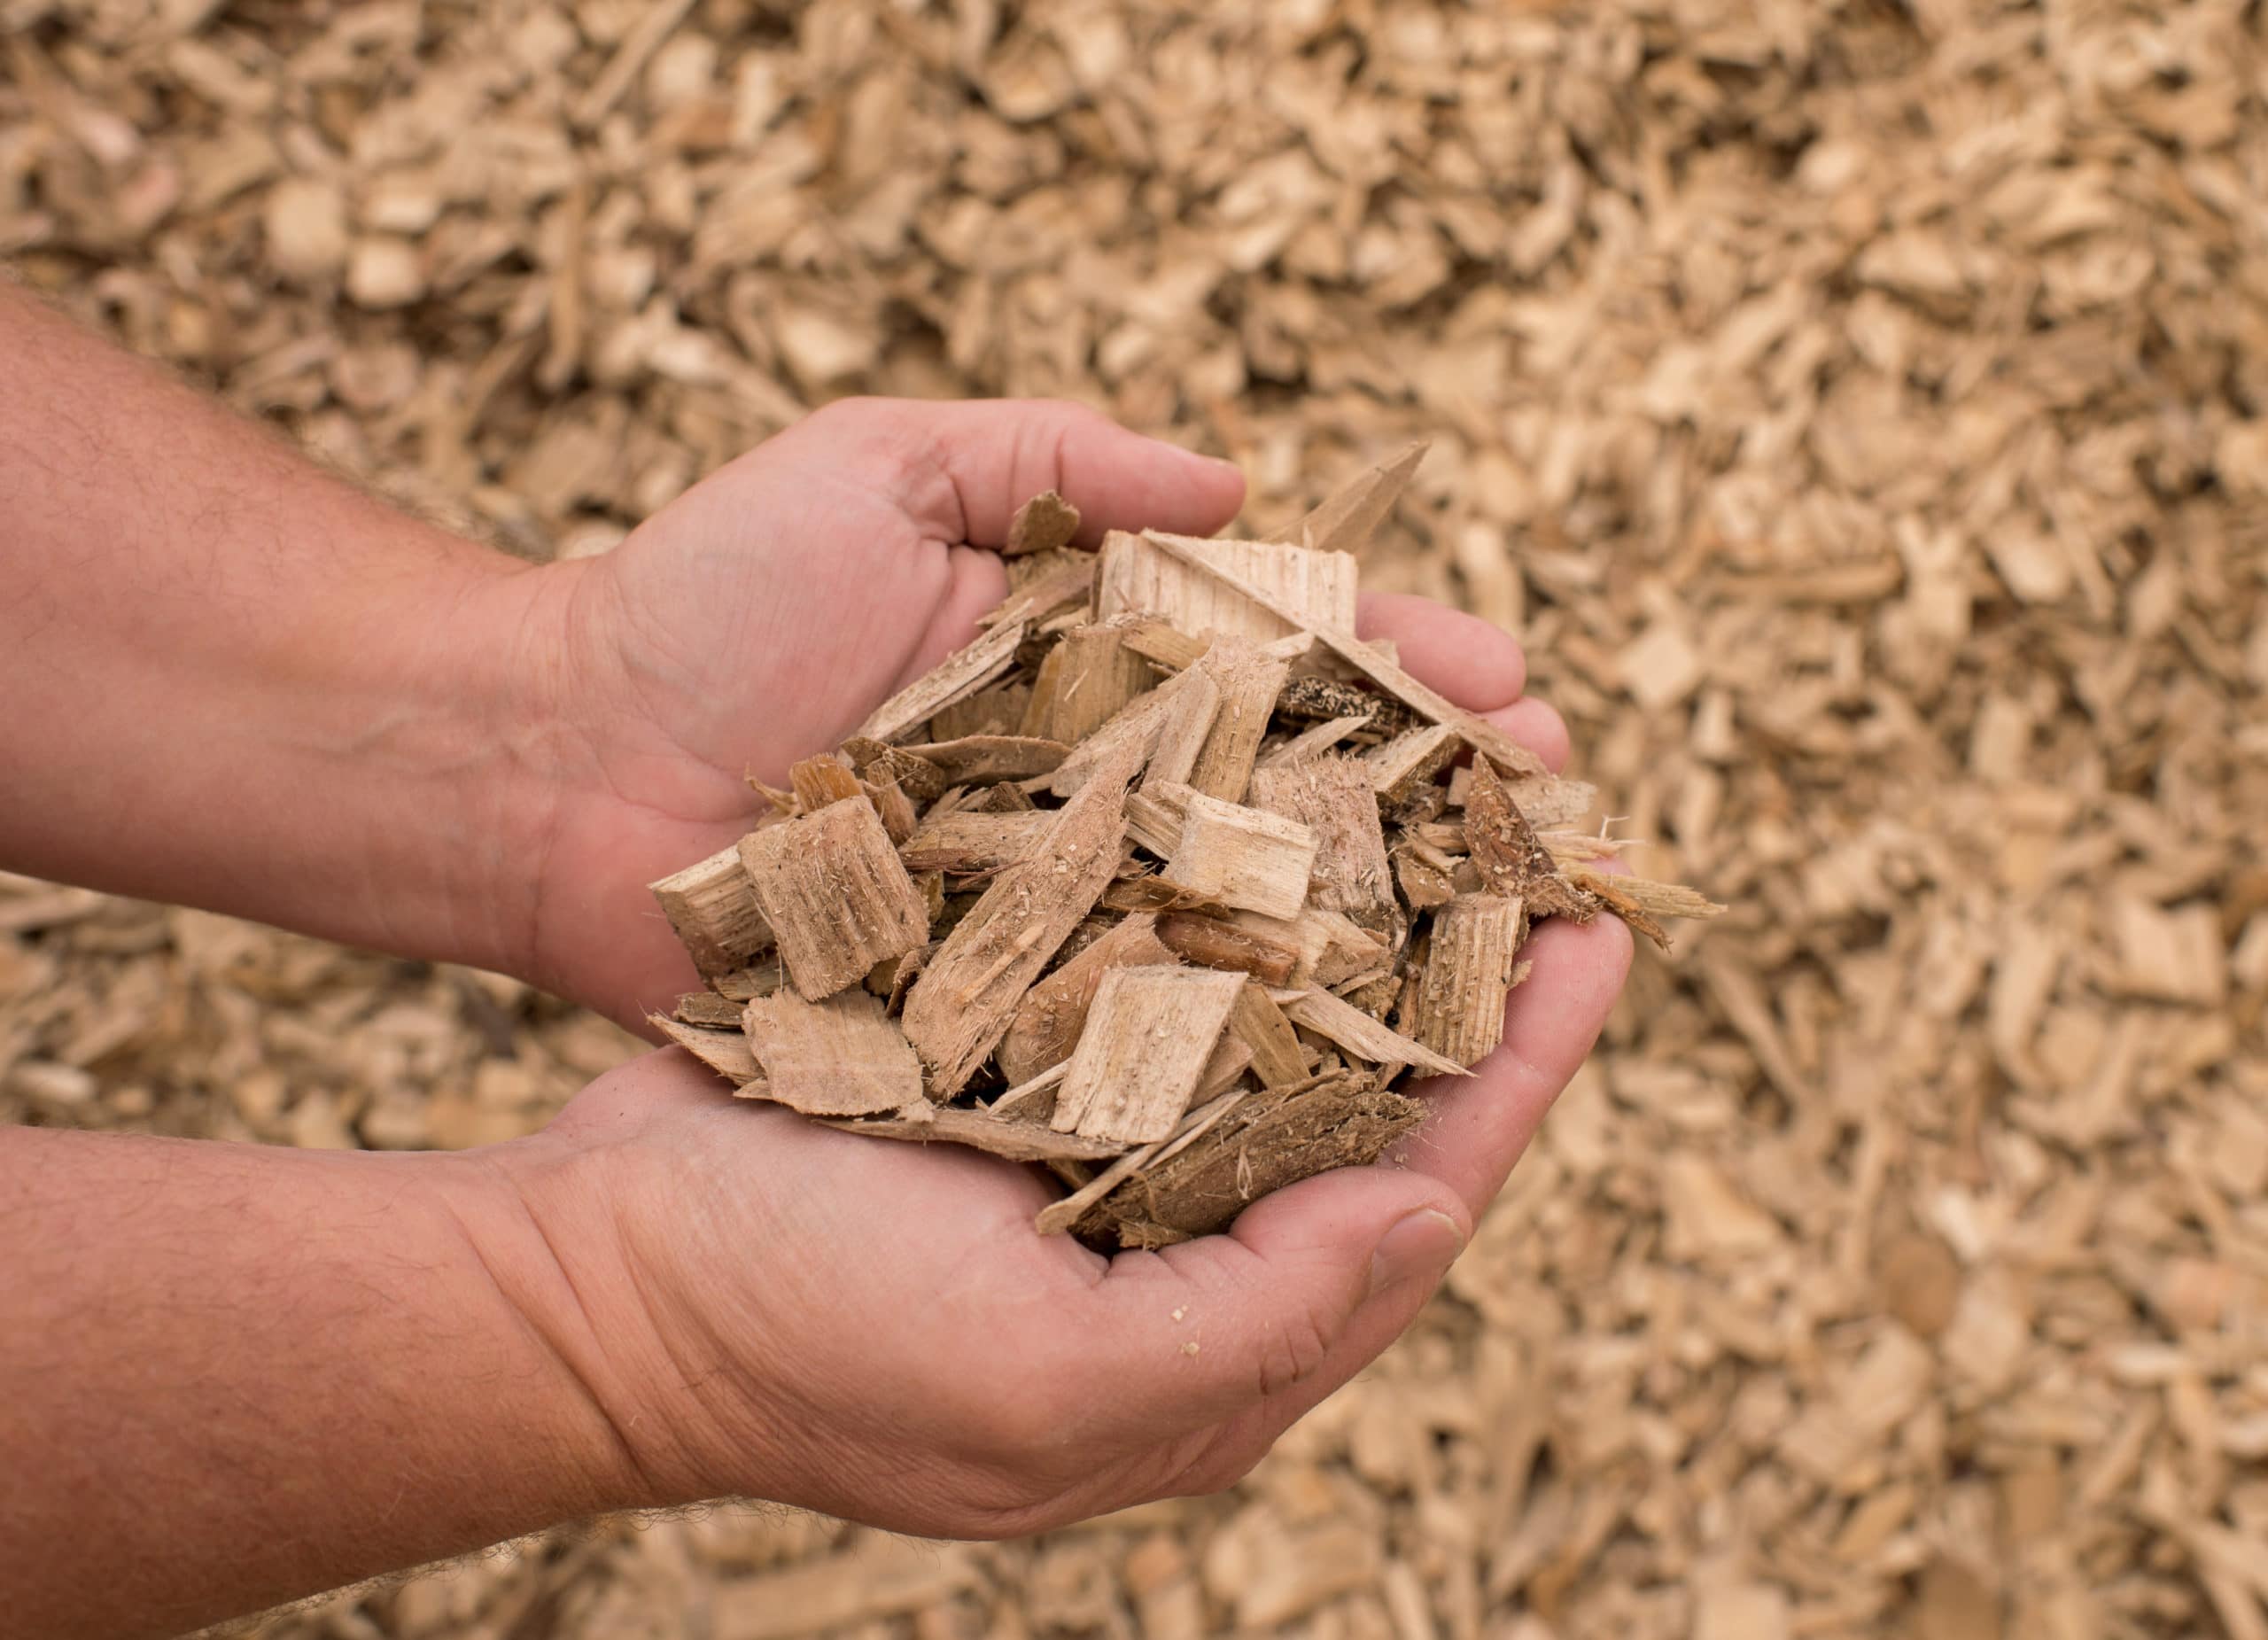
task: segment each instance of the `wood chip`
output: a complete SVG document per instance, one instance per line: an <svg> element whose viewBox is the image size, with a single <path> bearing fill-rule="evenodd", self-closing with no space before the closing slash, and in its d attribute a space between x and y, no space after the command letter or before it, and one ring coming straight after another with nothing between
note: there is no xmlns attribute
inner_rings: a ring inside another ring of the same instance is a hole
<svg viewBox="0 0 2268 1640"><path fill-rule="evenodd" d="M1245 981L1241 975L1177 967L1109 968L1101 977L1058 1097L1052 1125L1058 1131L1141 1145L1168 1138L1190 1106Z"/></svg>
<svg viewBox="0 0 2268 1640"><path fill-rule="evenodd" d="M1126 917L1034 986L1022 999L997 1053L1001 1072L1013 1084L1023 1084L1070 1058L1084 1028L1091 1005L1106 973L1121 967L1170 967L1177 959L1157 937L1155 915L1139 913Z"/></svg>
<svg viewBox="0 0 2268 1640"><path fill-rule="evenodd" d="M1301 823L1311 830L1317 844L1313 866L1312 903L1323 909L1343 913L1367 928L1382 928L1394 913L1394 890L1371 770L1360 760L1339 756L1311 756L1255 770L1251 787L1252 802L1258 807Z"/></svg>
<svg viewBox="0 0 2268 1640"><path fill-rule="evenodd" d="M1040 492L1020 506L1012 518L1007 536L1000 549L1003 556L1011 558L1068 546L1077 532L1081 519L1080 511L1052 489Z"/></svg>
<svg viewBox="0 0 2268 1640"><path fill-rule="evenodd" d="M1217 641L1185 678L1209 677L1220 695L1211 726L1192 766L1186 783L1201 793L1232 804L1244 801L1260 745L1266 734L1275 701L1288 672L1288 663L1264 656L1250 644L1237 639Z"/></svg>
<svg viewBox="0 0 2268 1640"><path fill-rule="evenodd" d="M1463 1076L1470 1074L1464 1066L1401 1034L1327 991L1310 989L1301 993L1285 1007L1285 1014L1296 1024L1308 1028L1374 1065L1413 1066L1434 1074Z"/></svg>
<svg viewBox="0 0 2268 1640"><path fill-rule="evenodd" d="M651 885L651 891L702 975L712 978L743 968L774 944L773 930L757 904L751 880L742 864L740 844L735 843Z"/></svg>
<svg viewBox="0 0 2268 1640"><path fill-rule="evenodd" d="M918 1100L898 1114L880 1117L833 1119L827 1125L859 1135L919 1143L945 1143L977 1149L1012 1162L1034 1162L1101 1160L1120 1155L1125 1147L1120 1141L1059 1132L1044 1123L957 1106L932 1104Z"/></svg>
<svg viewBox="0 0 2268 1640"><path fill-rule="evenodd" d="M1095 768L1024 857L997 876L977 904L952 930L907 995L903 1021L905 1033L929 1068L932 1094L948 1098L965 1085L1007 1029L1022 996L1073 928L1091 911L1121 859L1125 792L1146 750L1138 743L1122 745L1113 758Z"/></svg>
<svg viewBox="0 0 2268 1640"><path fill-rule="evenodd" d="M766 1098L810 1115L863 1115L895 1109L922 1099L921 1070L913 1051L877 999L855 987L816 1004L788 991L748 1003L743 1029L767 1084Z"/></svg>
<svg viewBox="0 0 2268 1640"><path fill-rule="evenodd" d="M1247 974L1267 984L1292 983L1301 960L1302 947L1255 928L1197 912L1174 910L1157 914L1155 924L1158 939L1177 957L1195 966ZM1297 938L1288 925L1283 925L1285 935Z"/></svg>
<svg viewBox="0 0 2268 1640"><path fill-rule="evenodd" d="M941 709L967 696L996 680L1014 664L1015 653L1029 629L1026 620L1010 620L996 626L878 707L856 731L856 736L888 743L899 740Z"/></svg>
<svg viewBox="0 0 2268 1640"><path fill-rule="evenodd" d="M1158 615L1180 632L1194 637L1236 637L1261 643L1312 627L1354 629L1358 568L1352 556L1276 543L1112 532L1105 536L1096 590L1097 618L1145 614ZM1268 589L1273 603L1243 595L1234 584L1185 567L1192 556Z"/></svg>
<svg viewBox="0 0 2268 1640"><path fill-rule="evenodd" d="M649 1020L664 1035L741 1089L762 1084L764 1073L753 1055L748 1039L737 1026L726 1030L687 1024L658 1014Z"/></svg>
<svg viewBox="0 0 2268 1640"><path fill-rule="evenodd" d="M1287 1087L1305 1080L1309 1074L1308 1062L1290 1021L1262 984L1247 981L1239 991L1231 1014L1229 1029L1247 1048L1253 1070L1264 1086L1272 1089Z"/></svg>
<svg viewBox="0 0 2268 1640"><path fill-rule="evenodd" d="M1427 959L1417 998L1411 1037L1447 1060L1469 1068L1494 1051L1503 1038L1505 1003L1526 929L1526 911L1521 902L1493 894L1458 897L1433 919Z"/></svg>
<svg viewBox="0 0 2268 1640"><path fill-rule="evenodd" d="M1214 798L1192 789L1184 789L1180 826L1161 879L1212 903L1282 918L1296 917L1306 900L1310 877L1317 862L1317 839L1314 830L1297 820Z"/></svg>
<svg viewBox="0 0 2268 1640"><path fill-rule="evenodd" d="M1024 735L1069 744L1084 739L1157 682L1153 667L1125 644L1122 632L1110 626L1088 625L1072 627L1048 653L1038 672L1022 727Z"/></svg>
<svg viewBox="0 0 2268 1640"><path fill-rule="evenodd" d="M1533 916L1564 915L1582 922L1596 914L1597 900L1570 883L1513 801L1493 768L1477 762L1465 804L1464 834L1468 850L1492 894L1522 901Z"/></svg>
<svg viewBox="0 0 2268 1640"><path fill-rule="evenodd" d="M994 872L1018 860L1047 829L1052 820L1052 813L1029 809L1010 813L959 811L926 819L900 849L900 857L910 873L940 871L957 875L975 875Z"/></svg>
<svg viewBox="0 0 2268 1640"><path fill-rule="evenodd" d="M749 835L740 845L741 859L751 880L757 905L773 930L794 986L808 1000L818 1000L855 983L875 964L918 949L928 939L928 905L900 860L874 808L861 796Z"/></svg>
<svg viewBox="0 0 2268 1640"><path fill-rule="evenodd" d="M1319 552L1342 551L1357 555L1369 546L1377 529L1407 486L1430 446L1430 440L1418 440L1406 447L1387 461L1363 472L1301 518L1270 533L1269 540L1292 543ZM1351 631L1352 620L1343 623Z"/></svg>

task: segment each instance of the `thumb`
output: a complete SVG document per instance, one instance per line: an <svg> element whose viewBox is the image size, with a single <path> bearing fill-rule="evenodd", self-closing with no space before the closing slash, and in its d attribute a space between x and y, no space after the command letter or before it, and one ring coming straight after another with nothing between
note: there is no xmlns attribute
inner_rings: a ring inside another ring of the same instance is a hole
<svg viewBox="0 0 2268 1640"><path fill-rule="evenodd" d="M1390 1168L1350 1168L1315 1178L1267 1197L1246 1210L1227 1234L1205 1237L1153 1254L1120 1255L1094 1292L1104 1308L1099 1341L1106 1341L1123 1410L1154 1420L1160 1427L1188 1432L1242 1417L1273 1401L1310 1405L1355 1372L1390 1341L1398 1325L1358 1353L1341 1348L1366 1319L1389 1309L1406 1321L1465 1243L1472 1224L1462 1200L1440 1180Z"/></svg>

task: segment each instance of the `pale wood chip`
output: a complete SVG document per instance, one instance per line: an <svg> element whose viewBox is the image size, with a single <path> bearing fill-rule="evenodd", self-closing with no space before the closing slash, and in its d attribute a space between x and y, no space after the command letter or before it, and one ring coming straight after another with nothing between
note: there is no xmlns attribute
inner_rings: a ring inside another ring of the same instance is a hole
<svg viewBox="0 0 2268 1640"><path fill-rule="evenodd" d="M1069 1059L1085 1025L1089 1009L1105 975L1117 967L1173 966L1177 957L1157 937L1155 915L1138 913L1117 923L1025 993L996 1055L1003 1076L1013 1084L1023 1084Z"/></svg>
<svg viewBox="0 0 2268 1640"><path fill-rule="evenodd" d="M1140 534L1112 531L1104 538L1096 590L1097 618L1135 614L1160 615L1177 630L1194 637L1223 636L1265 642L1308 629L1335 626L1352 631L1355 618L1357 567L1352 556L1277 543ZM1192 556L1268 589L1273 603L1242 595L1237 587L1186 567L1184 559ZM1161 549L1165 541L1176 543L1177 552Z"/></svg>
<svg viewBox="0 0 2268 1640"><path fill-rule="evenodd" d="M649 889L701 975L710 979L747 967L752 959L774 945L773 932L757 902L752 882L742 864L739 843L734 843L695 864L651 884Z"/></svg>
<svg viewBox="0 0 2268 1640"><path fill-rule="evenodd" d="M1192 1100L1244 981L1242 975L1176 967L1110 968L1099 981L1056 1103L1052 1123L1057 1130L1138 1145L1169 1137Z"/></svg>
<svg viewBox="0 0 2268 1640"><path fill-rule="evenodd" d="M1317 855L1317 834L1300 820L1220 800L1193 789L1184 789L1178 832L1161 875L1161 880L1211 903L1286 919L1296 916L1306 900Z"/></svg>
<svg viewBox="0 0 2268 1640"><path fill-rule="evenodd" d="M924 897L913 882L873 805L861 796L843 800L801 818L751 833L739 848L760 909L772 927L794 986L806 999L816 1000L858 983L876 963L913 952L928 942L929 916Z"/></svg>
<svg viewBox="0 0 2268 1640"><path fill-rule="evenodd" d="M1377 529L1407 486L1430 446L1430 440L1418 440L1407 446L1389 460L1365 470L1301 517L1270 532L1265 539L1298 545L1317 551L1343 551L1358 554L1369 545Z"/></svg>
<svg viewBox="0 0 2268 1640"><path fill-rule="evenodd" d="M1417 994L1410 1036L1446 1059L1470 1068L1494 1051L1502 1040L1506 1002L1526 927L1526 911L1520 901L1495 895L1460 897L1441 909L1433 920L1426 962Z"/></svg>
<svg viewBox="0 0 2268 1640"><path fill-rule="evenodd" d="M860 725L853 736L889 743L928 721L939 709L964 698L995 680L1014 664L1016 650L1029 629L1028 621L1014 618L996 626L884 703Z"/></svg>
<svg viewBox="0 0 2268 1640"><path fill-rule="evenodd" d="M1311 897L1316 906L1348 914L1366 926L1381 926L1392 913L1394 890L1371 772L1361 760L1340 756L1309 756L1257 769L1252 781L1251 799L1256 806L1306 825L1317 841Z"/></svg>
<svg viewBox="0 0 2268 1640"><path fill-rule="evenodd" d="M752 1054L746 1037L739 1028L723 1029L691 1025L660 1015L651 1015L649 1020L671 1040L733 1083L736 1089L756 1088L756 1096L761 1097L764 1073Z"/></svg>
<svg viewBox="0 0 2268 1640"><path fill-rule="evenodd" d="M1377 1018L1324 990L1308 990L1285 1006L1285 1014L1295 1023L1311 1030L1372 1064L1417 1067L1438 1075L1469 1076L1466 1067L1395 1031Z"/></svg>
<svg viewBox="0 0 2268 1640"><path fill-rule="evenodd" d="M807 1115L841 1116L867 1115L897 1108L922 1098L920 1066L911 1046L886 1014L881 1000L853 988L816 1004L788 991L750 1002L742 1026L768 1085L767 1098Z"/></svg>

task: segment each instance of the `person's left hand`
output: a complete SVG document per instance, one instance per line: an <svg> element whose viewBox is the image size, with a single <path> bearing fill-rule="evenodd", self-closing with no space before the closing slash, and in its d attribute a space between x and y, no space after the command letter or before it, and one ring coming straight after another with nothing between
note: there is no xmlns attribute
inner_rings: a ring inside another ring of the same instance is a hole
<svg viewBox="0 0 2268 1640"><path fill-rule="evenodd" d="M1052 487L1081 509L1080 545L1094 547L1106 529L1152 527L1209 535L1238 512L1244 485L1235 468L1127 431L1097 413L1067 402L1006 400L949 403L854 399L830 405L734 461L652 517L613 551L526 575L529 652L548 657L547 812L526 821L523 975L640 1029L644 1016L698 981L644 886L734 842L762 811L744 776L781 784L791 762L836 747L882 701L975 636L975 620L1006 595L1006 571L997 554L1017 506Z"/></svg>

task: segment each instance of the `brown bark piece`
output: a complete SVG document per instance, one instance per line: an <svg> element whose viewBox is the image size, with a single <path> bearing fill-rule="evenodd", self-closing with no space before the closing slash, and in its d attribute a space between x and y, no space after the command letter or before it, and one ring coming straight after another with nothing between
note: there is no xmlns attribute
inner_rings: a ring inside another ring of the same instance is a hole
<svg viewBox="0 0 2268 1640"><path fill-rule="evenodd" d="M1307 1060L1292 1023L1262 985L1247 981L1239 991L1230 1018L1230 1030L1249 1049L1252 1068L1263 1085L1271 1089L1289 1086L1308 1077Z"/></svg>
<svg viewBox="0 0 2268 1640"><path fill-rule="evenodd" d="M1526 925L1525 908L1519 900L1487 894L1460 898L1444 907L1433 920L1428 956L1418 991L1411 1036L1445 1058L1470 1068L1495 1049L1502 1040L1505 1004Z"/></svg>
<svg viewBox="0 0 2268 1640"><path fill-rule="evenodd" d="M1144 538L1216 579L1282 618L1287 626L1309 628L1323 643L1392 696L1428 720L1450 726L1477 751L1511 773L1548 780L1552 778L1536 755L1485 719L1457 706L1415 679L1376 649L1354 636L1352 618L1331 626L1304 620L1289 602L1226 565L1190 549L1184 539L1150 532Z"/></svg>
<svg viewBox="0 0 2268 1640"><path fill-rule="evenodd" d="M1126 646L1123 633L1112 626L1087 625L1067 632L1041 665L1022 725L1024 735L1070 744L1083 741L1121 710L1157 684L1156 672L1142 657Z"/></svg>
<svg viewBox="0 0 2268 1640"><path fill-rule="evenodd" d="M1032 496L1017 509L1011 521L1006 541L999 549L1002 556L1011 558L1066 547L1076 535L1082 517L1079 510L1052 488Z"/></svg>
<svg viewBox="0 0 2268 1640"><path fill-rule="evenodd" d="M1161 616L1175 628L1193 637L1224 636L1266 641L1307 628L1355 627L1358 567L1351 555L1332 551L1318 552L1280 543L1131 533L1113 531L1103 540L1095 596L1098 618L1146 613ZM1229 581L1191 566L1192 562L1216 565L1267 590L1268 601L1253 598Z"/></svg>
<svg viewBox="0 0 2268 1640"><path fill-rule="evenodd" d="M1168 911L1156 917L1156 931L1161 943L1180 959L1199 967L1246 973L1265 983L1279 985L1293 983L1301 955L1300 948L1254 929L1194 911Z"/></svg>
<svg viewBox="0 0 2268 1640"><path fill-rule="evenodd" d="M1523 900L1532 916L1563 915L1588 922L1598 911L1598 900L1569 884L1492 767L1476 761L1466 799L1464 829L1468 850L1491 894Z"/></svg>
<svg viewBox="0 0 2268 1640"><path fill-rule="evenodd" d="M739 1030L745 1007L711 990L681 995L672 1011L672 1017L679 1022L701 1028Z"/></svg>
<svg viewBox="0 0 2268 1640"><path fill-rule="evenodd" d="M1107 1245L1156 1247L1221 1231L1250 1202L1299 1180L1336 1167L1368 1165L1423 1120L1424 1106L1402 1094L1376 1090L1367 1076L1344 1072L1247 1097L1199 1140L1171 1159L1132 1174L1073 1226L1082 1239Z"/></svg>
<svg viewBox="0 0 2268 1640"><path fill-rule="evenodd" d="M1054 815L1035 810L1003 813L960 810L925 820L898 851L909 872L940 871L959 876L990 873L1014 863L1045 832Z"/></svg>
<svg viewBox="0 0 2268 1640"><path fill-rule="evenodd" d="M711 980L741 968L774 944L773 934L756 899L751 881L743 865L737 843L690 867L650 884L650 890L700 973Z"/></svg>
<svg viewBox="0 0 2268 1640"><path fill-rule="evenodd" d="M1470 1074L1465 1067L1395 1031L1377 1018L1329 991L1310 989L1285 1005L1285 1014L1295 1023L1317 1032L1368 1062L1383 1066L1412 1066L1434 1074L1463 1076Z"/></svg>
<svg viewBox="0 0 2268 1640"><path fill-rule="evenodd" d="M1371 468L1338 490L1305 516L1270 532L1266 539L1298 545L1312 550L1361 553L1405 489L1430 446L1430 440L1418 440L1408 445L1389 460Z"/></svg>
<svg viewBox="0 0 2268 1640"><path fill-rule="evenodd" d="M888 744L928 721L941 708L970 695L995 680L1013 665L1017 649L1029 630L1029 622L1018 618L998 625L882 703L857 730L854 738L870 738Z"/></svg>
<svg viewBox="0 0 2268 1640"><path fill-rule="evenodd" d="M923 946L928 937L928 905L897 855L874 806L861 797L834 804L806 816L749 835L740 847L760 909L773 928L794 987L806 1000L818 1000L857 983L877 963Z"/></svg>
<svg viewBox="0 0 2268 1640"><path fill-rule="evenodd" d="M1022 999L996 1054L1002 1074L1011 1084L1021 1084L1070 1057L1085 1025L1091 1006L1106 974L1116 968L1174 965L1177 958L1157 937L1155 916L1140 914L1126 917L1030 989Z"/></svg>
<svg viewBox="0 0 2268 1640"><path fill-rule="evenodd" d="M1124 747L1096 770L1024 856L997 876L980 900L954 928L907 996L903 1028L930 1069L932 1095L945 1098L961 1089L1006 1031L1020 1000L1063 940L1092 907L1122 858L1123 797L1145 750L1138 743Z"/></svg>
<svg viewBox="0 0 2268 1640"><path fill-rule="evenodd" d="M1356 717L1369 720L1381 734L1391 735L1415 726L1420 720L1400 703L1342 680L1309 674L1290 677L1279 693L1274 711L1278 717L1290 722L1319 723L1343 717Z"/></svg>
<svg viewBox="0 0 2268 1640"><path fill-rule="evenodd" d="M1119 1155L1125 1147L1117 1141L1057 1132L1041 1123L961 1107L919 1102L887 1116L827 1120L825 1124L851 1133L918 1143L951 1143L974 1148L1014 1162L1099 1161Z"/></svg>
<svg viewBox="0 0 2268 1640"><path fill-rule="evenodd" d="M1540 778L1515 777L1503 781L1506 791L1533 826L1540 829L1566 827L1581 820L1597 806L1597 789L1585 781L1547 776ZM1450 806L1465 807L1469 797L1472 769L1461 766L1452 771L1449 788Z"/></svg>
<svg viewBox="0 0 2268 1640"><path fill-rule="evenodd" d="M1386 921L1393 913L1393 885L1371 773L1362 760L1340 756L1311 756L1254 771L1250 797L1256 806L1306 825L1317 839L1310 897L1317 906L1345 913L1367 925Z"/></svg>
<svg viewBox="0 0 2268 1640"><path fill-rule="evenodd" d="M834 754L800 760L789 771L790 785L802 812L809 814L836 802L864 796L858 776Z"/></svg>
<svg viewBox="0 0 2268 1640"><path fill-rule="evenodd" d="M1263 656L1248 641L1224 640L1216 643L1185 677L1209 676L1220 692L1213 723L1192 768L1187 783L1199 791L1230 803L1243 802L1259 748L1267 732L1274 703L1288 672L1289 662Z"/></svg>
<svg viewBox="0 0 2268 1640"><path fill-rule="evenodd" d="M749 1003L742 1025L768 1085L767 1098L808 1115L859 1115L896 1109L922 1099L920 1068L913 1050L878 999L854 987L818 1004L787 991Z"/></svg>
<svg viewBox="0 0 2268 1640"><path fill-rule="evenodd" d="M1300 820L1221 800L1189 789L1184 806L1178 838L1160 879L1216 904L1286 919L1296 916L1306 900L1310 876L1317 859L1317 834Z"/></svg>
<svg viewBox="0 0 2268 1640"><path fill-rule="evenodd" d="M686 1049L703 1063L731 1081L736 1089L757 1086L764 1081L764 1073L753 1055L749 1042L740 1028L719 1029L689 1024L659 1015L651 1015L649 1021L674 1044Z"/></svg>
<svg viewBox="0 0 2268 1640"><path fill-rule="evenodd" d="M1135 1145L1168 1138L1191 1105L1245 979L1239 975L1177 967L1111 968L1101 978L1058 1096L1052 1123L1055 1130Z"/></svg>

